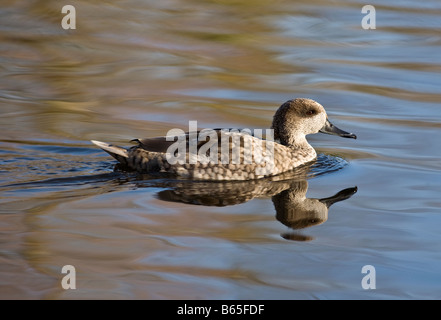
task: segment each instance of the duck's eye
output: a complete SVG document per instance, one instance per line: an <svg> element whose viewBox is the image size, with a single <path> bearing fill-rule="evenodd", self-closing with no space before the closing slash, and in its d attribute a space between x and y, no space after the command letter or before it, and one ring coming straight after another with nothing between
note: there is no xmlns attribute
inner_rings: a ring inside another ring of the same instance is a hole
<svg viewBox="0 0 441 320"><path fill-rule="evenodd" d="M316 110L312 109L311 109L307 111L306 110L306 115L311 116L316 114Z"/></svg>

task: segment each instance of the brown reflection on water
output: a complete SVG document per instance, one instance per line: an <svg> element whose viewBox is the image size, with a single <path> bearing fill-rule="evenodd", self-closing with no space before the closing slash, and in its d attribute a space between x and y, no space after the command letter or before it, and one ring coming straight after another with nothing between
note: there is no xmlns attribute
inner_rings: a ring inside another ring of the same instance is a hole
<svg viewBox="0 0 441 320"><path fill-rule="evenodd" d="M271 52L267 45L267 34L273 29L255 17L272 8L271 4L263 2L258 5L241 3L186 3L171 1L174 5L152 4L146 6L143 2L131 1L123 6L93 4L83 1L76 1L78 22L76 30L63 30L60 25L61 18L60 3L56 1L37 1L29 6L20 6L17 1L10 1L12 14L4 16L4 23L15 26L14 32L0 32L5 44L2 51L3 61L7 61L6 74L0 81L3 95L16 100L22 110L28 111L33 106L39 110L31 119L23 118L23 125L33 125L36 132L83 139L95 136L115 135L114 126L118 126L120 134L124 138L144 130L152 130L148 121L138 121L136 114L149 114L151 118L163 119L174 127L192 118L213 123L213 118L218 122L234 124L238 122L237 116L244 112L236 107L237 101L231 96L226 100L217 94L211 97L204 97L206 93L232 88L233 92L243 90L257 91L266 86L266 81L259 84L261 76L301 71L294 67L290 67L273 59ZM18 17L27 21L22 31L14 20ZM272 113L264 113L263 117L268 120ZM120 120L130 114L129 121ZM247 112L248 118L254 118Z"/></svg>
<svg viewBox="0 0 441 320"><path fill-rule="evenodd" d="M304 241L312 238L295 231L325 222L328 216L328 208L334 203L348 198L357 190L353 188L344 190L329 198L315 199L305 198L309 183L300 177L308 171L304 170L296 173L248 183L211 183L154 179L148 179L144 176L125 180L121 175L108 175L104 175L85 177L83 181L76 178L57 179L28 184L22 187L30 194L23 199L7 202L2 207L3 212L14 212L17 218L20 211L27 210L20 224L25 232L20 238L21 259L16 260L20 266L24 262L39 274L28 273L29 282L19 282L10 292L10 297L19 297L27 290L26 296L32 299L35 287L35 297L56 298L182 298L181 283L167 280L175 276L207 278L223 281L232 280L260 282L259 276L250 270L244 270L215 255L207 260L200 250L209 252L219 245L234 251L244 245L275 242L266 236L273 230L264 224L274 221L274 215L266 211L258 213L244 212L236 206L252 199L272 197L277 219L292 230L281 235L286 239ZM60 288L62 266L70 264L76 267L79 291L65 291ZM74 189L33 193L41 186L47 189L63 189L69 181L78 185ZM224 207L231 206L228 212L216 211L206 212L206 206ZM167 188L158 192L156 197L144 191L153 188ZM203 285L195 291L193 297L198 297L204 290ZM9 239L9 250L16 250ZM141 289L146 286L153 286L151 290Z"/></svg>
<svg viewBox="0 0 441 320"><path fill-rule="evenodd" d="M276 211L276 219L291 229L297 230L306 228L323 223L328 219L328 211L330 206L334 203L348 199L357 192L357 188L348 188L340 191L333 196L320 199L310 199L305 197L308 189L308 182L298 178L297 172L294 179L292 174L278 176L274 178L254 181L241 182L205 183L177 183L170 189L165 190L158 193L159 199L170 202L179 202L205 206L224 206L235 205L246 202L257 197L271 197ZM286 239L305 241L314 239L307 236L302 236L292 232L283 234L282 237Z"/></svg>

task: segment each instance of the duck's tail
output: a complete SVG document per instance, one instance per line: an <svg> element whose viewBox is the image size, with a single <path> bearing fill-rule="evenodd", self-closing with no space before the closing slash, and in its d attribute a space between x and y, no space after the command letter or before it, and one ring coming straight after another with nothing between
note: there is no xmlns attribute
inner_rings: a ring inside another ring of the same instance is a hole
<svg viewBox="0 0 441 320"><path fill-rule="evenodd" d="M128 165L128 151L125 149L121 147L115 146L102 142L94 140L91 140L92 144L93 143L108 153L122 164L124 165Z"/></svg>

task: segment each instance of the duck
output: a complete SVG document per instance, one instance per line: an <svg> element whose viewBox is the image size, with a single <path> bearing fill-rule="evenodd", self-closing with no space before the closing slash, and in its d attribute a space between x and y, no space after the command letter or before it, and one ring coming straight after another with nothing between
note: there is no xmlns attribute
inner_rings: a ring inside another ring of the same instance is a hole
<svg viewBox="0 0 441 320"><path fill-rule="evenodd" d="M256 129L214 129L190 130L186 132L180 129L171 129L166 136L130 140L137 145L127 148L122 147L95 140L90 141L109 154L118 161L118 168L145 174L167 174L180 178L198 180L216 181L253 180L279 175L315 160L317 156L315 149L307 142L306 135L320 133L335 135L345 138L357 139L356 135L340 129L329 121L325 108L317 101L307 98L295 98L285 102L278 108L273 117L270 129L266 129L266 134Z"/></svg>

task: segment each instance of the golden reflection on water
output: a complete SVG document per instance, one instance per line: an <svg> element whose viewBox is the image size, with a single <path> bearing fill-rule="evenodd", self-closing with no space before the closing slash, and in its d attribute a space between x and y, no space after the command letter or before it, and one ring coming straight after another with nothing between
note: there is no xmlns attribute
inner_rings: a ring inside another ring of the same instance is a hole
<svg viewBox="0 0 441 320"><path fill-rule="evenodd" d="M89 177L89 182L83 186L79 183L74 190L39 193L16 202L8 202L2 210L12 212L26 209L27 213L22 223L29 232L22 237L22 257L38 272L56 277L63 265L74 265L78 274L78 292L64 291L48 277L47 286L52 288L44 294L46 298L162 298L161 286L175 285L166 279L172 275L205 277L256 282L262 281L257 274L236 267L227 261L219 262L215 256L207 260L203 254L200 258L195 250L211 251L210 243L241 251L241 245L278 242L267 237L273 230L261 223L277 220L292 230L281 234L284 239L303 241L313 239L297 231L324 222L328 219L328 208L334 203L351 197L357 189L351 188L342 191L331 197L319 199L306 198L308 183L300 177L308 171L304 171L250 183L193 183L189 181L145 180L133 180L129 182L117 179L96 187L97 181L105 177ZM233 207L260 197L272 197L276 215L266 212L243 212ZM113 278L117 273L124 277L125 285L137 290L149 283L154 287L138 296L127 296L120 283ZM233 206L229 211L206 212L206 206L224 207ZM145 188L167 188L158 192L155 198L144 192ZM17 285L10 293L19 296L28 284ZM44 183L50 190L50 183L54 184L53 188L64 188L58 179ZM31 183L26 186L30 194L41 183ZM177 292L168 292L167 298L179 298L179 285ZM192 259L199 259L200 266L193 265ZM156 288L156 280L162 283ZM164 208L163 200L169 204ZM198 288L195 297L201 293Z"/></svg>

